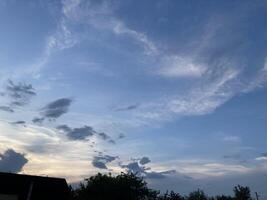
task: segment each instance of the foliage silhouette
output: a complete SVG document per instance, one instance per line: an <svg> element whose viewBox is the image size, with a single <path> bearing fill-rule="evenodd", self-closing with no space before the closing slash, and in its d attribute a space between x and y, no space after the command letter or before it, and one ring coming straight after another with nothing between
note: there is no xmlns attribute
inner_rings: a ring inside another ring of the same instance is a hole
<svg viewBox="0 0 267 200"><path fill-rule="evenodd" d="M85 184L80 184L80 188L76 189L77 190L71 192L74 200L84 200L91 199L89 200L102 199L108 199L127 200L125 199L134 200L141 200L145 199L152 200L157 198L158 192L147 188L147 183L143 179L131 173L129 174L122 173L117 176L111 176L111 174L107 175L98 173L97 175L87 179Z"/></svg>
<svg viewBox="0 0 267 200"><path fill-rule="evenodd" d="M176 193L173 191L172 190L169 194L168 190L164 195L158 196L158 200L185 200L185 198L178 193Z"/></svg>
<svg viewBox="0 0 267 200"><path fill-rule="evenodd" d="M180 194L173 191L167 192L162 194L158 191L148 188L147 184L142 177L137 176L137 174L129 173L122 173L116 176L112 176L111 174L102 174L98 173L98 174L87 179L85 179L85 182L80 184L78 188L74 189L70 186L71 200L136 200L252 200L249 187L238 186L234 187L234 197L222 195L221 196L209 197L201 190L193 191L187 196L183 196Z"/></svg>
<svg viewBox="0 0 267 200"><path fill-rule="evenodd" d="M235 198L233 199L238 200L249 200L253 199L251 198L250 189L248 187L244 187L239 185L237 186L235 186L234 189Z"/></svg>
<svg viewBox="0 0 267 200"><path fill-rule="evenodd" d="M191 192L189 195L188 200L208 200L208 198L205 193L201 190L196 190L198 191Z"/></svg>
<svg viewBox="0 0 267 200"><path fill-rule="evenodd" d="M218 200L233 200L234 198L230 196L220 195L222 196L216 196L215 199Z"/></svg>

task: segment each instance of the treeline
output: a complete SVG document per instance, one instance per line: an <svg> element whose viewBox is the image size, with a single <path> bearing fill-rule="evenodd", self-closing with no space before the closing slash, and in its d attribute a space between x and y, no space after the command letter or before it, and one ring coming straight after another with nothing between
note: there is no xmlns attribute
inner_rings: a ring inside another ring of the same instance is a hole
<svg viewBox="0 0 267 200"><path fill-rule="evenodd" d="M167 192L161 195L159 191L148 188L146 183L143 178L131 173L122 173L116 176L108 175L100 173L87 179L86 179L84 183L80 183L79 187L73 189L70 185L71 193L71 200L108 200L112 199L121 200L252 200L251 193L249 188L238 185L233 190L234 196L228 196L224 195L216 196L212 197L207 195L201 190L194 191L185 196L182 195L173 191Z"/></svg>

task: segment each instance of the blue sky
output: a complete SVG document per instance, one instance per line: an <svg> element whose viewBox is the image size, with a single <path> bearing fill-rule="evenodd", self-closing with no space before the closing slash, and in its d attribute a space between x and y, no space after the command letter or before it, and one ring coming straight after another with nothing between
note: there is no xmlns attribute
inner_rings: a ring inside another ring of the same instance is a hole
<svg viewBox="0 0 267 200"><path fill-rule="evenodd" d="M267 4L263 1L175 1L168 0L138 1L114 1L110 0L96 1L71 0L53 1L15 1L0 0L0 126L1 130L0 139L0 170L13 172L66 177L71 184L97 172L109 172L118 173L122 171L140 172L152 187L164 190L171 189L184 193L199 188L205 189L209 194L220 193L231 194L233 186L237 184L247 185L264 196L266 188L267 165L266 132L267 111L266 107L267 97L267 28L265 20L267 16Z"/></svg>

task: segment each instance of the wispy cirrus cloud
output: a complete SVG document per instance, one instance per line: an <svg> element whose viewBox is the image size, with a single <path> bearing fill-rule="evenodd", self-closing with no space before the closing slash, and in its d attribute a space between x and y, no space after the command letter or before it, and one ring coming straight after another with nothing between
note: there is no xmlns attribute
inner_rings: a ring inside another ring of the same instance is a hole
<svg viewBox="0 0 267 200"><path fill-rule="evenodd" d="M242 82L243 71L246 66L236 61L239 57L235 58L229 56L229 52L234 51L228 37L221 38L217 35L224 30L224 26L232 26L231 22L219 17L206 22L206 24L197 37L192 39L197 39L200 41L191 44L189 49L185 49L185 51L180 53L174 52L168 53L165 51L161 50L161 45L154 41L147 35L130 28L123 20L116 16L116 7L108 1L95 2L79 0L67 0L63 2L63 13L67 19L77 24L82 24L103 31L107 31L116 35L124 36L128 37L142 45L144 50L144 54L147 58L157 60L150 69L148 73L155 75L159 75L167 79L195 79L198 84L192 84L187 93L182 95L176 94L171 95L158 101L147 102L138 107L134 106L124 107L126 108L121 110L137 110L134 115L152 119L170 118L173 114L182 116L195 115L202 115L213 112L214 110L222 105L233 97L244 91L247 86L246 82ZM250 83L252 91L259 85L265 82L265 76L258 82L259 75ZM210 51L215 48L212 54ZM217 39L221 39L216 43Z"/></svg>
<svg viewBox="0 0 267 200"><path fill-rule="evenodd" d="M80 0L63 0L63 12L66 18L77 23L81 23L86 24L93 27L97 29L110 31L115 34L120 35L124 35L132 38L141 44L144 48L144 53L148 55L154 55L158 53L158 49L154 42L149 39L145 34L134 30L130 28L121 20L114 15L114 10L115 8L111 2L107 1L102 1L96 2Z"/></svg>
<svg viewBox="0 0 267 200"><path fill-rule="evenodd" d="M187 58L181 56L175 55L171 55L173 56L164 56L161 61L160 67L157 72L157 74L167 77L172 78L198 78L202 76L205 72L207 70L206 66L203 65L193 61L191 57Z"/></svg>

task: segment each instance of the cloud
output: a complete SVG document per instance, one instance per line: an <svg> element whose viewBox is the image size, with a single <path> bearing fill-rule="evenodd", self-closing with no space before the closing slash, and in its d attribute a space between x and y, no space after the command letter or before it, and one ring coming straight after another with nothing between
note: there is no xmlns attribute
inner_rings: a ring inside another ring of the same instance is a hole
<svg viewBox="0 0 267 200"><path fill-rule="evenodd" d="M23 70L21 74L23 75L28 74L30 74L37 78L39 78L41 74L40 75L40 71L44 68L51 58L51 57L54 53L58 51L62 51L66 49L68 49L74 46L80 42L80 39L77 37L75 35L69 28L68 25L68 21L65 16L62 16L60 20L58 20L58 22L56 30L47 37L45 42L45 46L43 51L42 54L37 62L32 64L32 65Z"/></svg>
<svg viewBox="0 0 267 200"><path fill-rule="evenodd" d="M103 140L108 142L112 144L116 144L116 143L113 139L112 140L110 136L103 132L99 133L96 134Z"/></svg>
<svg viewBox="0 0 267 200"><path fill-rule="evenodd" d="M32 86L31 84L21 83L15 84L13 81L9 80L8 79L8 84L6 87L6 91L7 95L11 98L10 106L23 106L29 103L31 98L36 95L35 90Z"/></svg>
<svg viewBox="0 0 267 200"><path fill-rule="evenodd" d="M221 139L225 142L240 142L241 141L240 137L236 136L226 136Z"/></svg>
<svg viewBox="0 0 267 200"><path fill-rule="evenodd" d="M40 117L42 118L36 117L35 116L32 120L33 123L37 123L41 124L45 119L46 118Z"/></svg>
<svg viewBox="0 0 267 200"><path fill-rule="evenodd" d="M160 75L172 78L191 77L196 77L194 78L200 77L204 74L206 70L207 70L205 66L201 65L196 62L195 62L190 58L181 57L176 55L172 55L174 56L164 56L161 61L161 64L160 69L156 72Z"/></svg>
<svg viewBox="0 0 267 200"><path fill-rule="evenodd" d="M115 17L114 11L114 7L112 3L108 1L101 1L95 2L80 0L64 0L63 3L63 11L65 18L71 21L75 22L79 24L84 24L92 27L99 30L106 30L111 32L117 35L124 35L134 39L136 41L143 46L146 55L153 55L157 54L158 50L157 46L143 33L134 30L125 25L123 21Z"/></svg>
<svg viewBox="0 0 267 200"><path fill-rule="evenodd" d="M45 118L52 119L56 119L63 115L63 114L67 113L72 102L72 99L66 98L60 98L62 99L58 99L48 104L44 107L41 110L41 115Z"/></svg>
<svg viewBox="0 0 267 200"><path fill-rule="evenodd" d="M255 160L260 161L267 161L267 153L262 153L259 157L255 158Z"/></svg>
<svg viewBox="0 0 267 200"><path fill-rule="evenodd" d="M150 163L152 161L147 157L142 157L141 159L133 159L136 161L131 162L126 165L120 165L121 167L126 169L128 171L126 172L137 174L149 179L159 179L166 178L167 175L174 174L176 173L176 170L172 170L160 171L152 171L151 168L148 168L143 165ZM137 161L139 160L139 162Z"/></svg>
<svg viewBox="0 0 267 200"><path fill-rule="evenodd" d="M11 124L18 125L24 125L25 127L26 123L25 121L14 121L16 122L11 122Z"/></svg>
<svg viewBox="0 0 267 200"><path fill-rule="evenodd" d="M56 128L61 131L62 131L66 134L69 139L74 140L85 140L89 137L94 135L96 132L93 128L89 126L85 126L78 128L73 128L73 129L66 125L61 125Z"/></svg>
<svg viewBox="0 0 267 200"><path fill-rule="evenodd" d="M102 132L103 133L98 133L99 136L104 140L106 140L110 138L107 134Z"/></svg>
<svg viewBox="0 0 267 200"><path fill-rule="evenodd" d="M120 107L115 109L115 111L127 111L137 109L139 106L139 104L132 104L134 105L129 105L125 107Z"/></svg>
<svg viewBox="0 0 267 200"><path fill-rule="evenodd" d="M174 170L169 170L167 171L157 172L151 171L153 172L146 172L146 178L151 179L161 179L166 178L166 175L176 174L176 171Z"/></svg>
<svg viewBox="0 0 267 200"><path fill-rule="evenodd" d="M241 159L241 155L237 154L232 154L234 155L224 155L223 158L226 159L230 159L237 160Z"/></svg>
<svg viewBox="0 0 267 200"><path fill-rule="evenodd" d="M77 23L84 24L97 29L109 31L118 35L130 36L133 40L138 41L143 45L149 59L157 60L156 67L156 74L161 75L167 79L172 78L198 78L197 84L193 85L188 94L183 95L175 94L166 98L159 102L151 102L143 106L140 112L137 112L137 117L141 117L153 119L165 119L174 114L182 116L195 115L202 115L210 113L241 92L245 86L247 82L241 83L243 66L236 60L240 58L230 58L228 51L232 49L232 45L227 46L229 42L227 37L216 43L218 32L224 29L224 25L215 25L221 23L212 23L208 21L203 31L199 33L197 38L193 38L193 40L200 40L190 49L186 49L187 54L182 52L178 53L174 52L168 53L160 50L161 48L146 35L130 28L121 20L116 17L115 9L110 2L104 1L97 3L86 2L82 1L64 1L64 13L66 18ZM122 111L136 109L136 105L132 105L119 108L116 111ZM221 42L226 40L226 46L220 46ZM152 73L155 74L155 68L153 64ZM211 54L210 49L216 52ZM146 110L144 109L150 107Z"/></svg>
<svg viewBox="0 0 267 200"><path fill-rule="evenodd" d="M23 167L28 161L25 157L25 155L20 153L15 152L13 149L8 149L2 154L0 154L0 171L4 172L8 172L17 173L21 171Z"/></svg>
<svg viewBox="0 0 267 200"><path fill-rule="evenodd" d="M258 157L254 160L261 161L267 161L267 157L261 156L262 157Z"/></svg>
<svg viewBox="0 0 267 200"><path fill-rule="evenodd" d="M62 50L70 48L77 44L79 41L73 34L69 29L67 25L67 20L64 18L63 17L58 25L58 28L56 32L49 37L47 41L46 52L47 56L51 54L53 50Z"/></svg>
<svg viewBox="0 0 267 200"><path fill-rule="evenodd" d="M108 143L115 145L116 144L115 140L111 139L107 141L110 142Z"/></svg>
<svg viewBox="0 0 267 200"><path fill-rule="evenodd" d="M170 120L173 115L184 116L195 116L208 114L212 112L217 108L233 97L235 93L239 88L237 79L239 71L235 69L229 69L225 70L219 70L220 76L206 78L206 80L197 85L186 94L180 95L176 95L168 96L159 100L155 102L151 102L143 105L134 115L139 118L144 118L148 120Z"/></svg>
<svg viewBox="0 0 267 200"><path fill-rule="evenodd" d="M146 70L149 74L160 75L167 79L193 78L198 81L183 94L175 93L159 100L146 103L139 109L139 105L131 105L115 109L118 111L137 110L134 116L144 122L143 118L154 120L168 120L174 115L185 116L204 115L212 112L238 94L242 92L248 84L246 80L243 84L242 73L245 67L239 63L239 57L232 58L228 53L232 51L232 39L227 37L219 38L217 33L224 30L224 26L228 23L232 25L231 21L222 22L220 18L206 21L203 29L191 39L194 41L200 41L191 44L182 52L173 52L162 50L160 43L156 43L145 34L128 26L120 18L116 16L116 9L118 5L114 6L110 1L100 1L96 2L79 0L65 0L63 3L63 11L65 18L75 24L88 26L98 30L110 32L117 35L129 37L143 46L144 52L147 60L155 60L158 62L152 64L151 70ZM228 40L231 40L230 44Z"/></svg>
<svg viewBox="0 0 267 200"><path fill-rule="evenodd" d="M117 156L101 155L97 155L99 156L94 156L92 163L93 166L100 169L107 169L109 168L105 165L117 159L119 157Z"/></svg>
<svg viewBox="0 0 267 200"><path fill-rule="evenodd" d="M125 134L121 133L118 135L118 139L122 139L125 138Z"/></svg>
<svg viewBox="0 0 267 200"><path fill-rule="evenodd" d="M0 106L0 110L11 113L15 112L14 111L10 106Z"/></svg>
<svg viewBox="0 0 267 200"><path fill-rule="evenodd" d="M56 129L65 133L68 138L72 140L85 140L94 135L97 136L98 136L103 140L108 142L112 144L115 144L115 142L110 136L103 132L98 133L100 132L95 131L93 127L85 125L85 126L78 128L72 128L67 125L59 125L61 126L57 126Z"/></svg>
<svg viewBox="0 0 267 200"><path fill-rule="evenodd" d="M141 165L144 165L152 161L147 157L142 157L139 162Z"/></svg>
<svg viewBox="0 0 267 200"><path fill-rule="evenodd" d="M140 166L138 162L132 162L126 165L121 165L122 168L126 168L128 172L133 173L137 173L141 174L139 173L144 174L145 172L145 167L141 166Z"/></svg>

